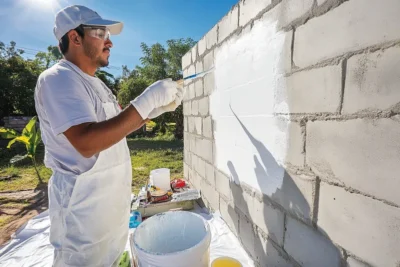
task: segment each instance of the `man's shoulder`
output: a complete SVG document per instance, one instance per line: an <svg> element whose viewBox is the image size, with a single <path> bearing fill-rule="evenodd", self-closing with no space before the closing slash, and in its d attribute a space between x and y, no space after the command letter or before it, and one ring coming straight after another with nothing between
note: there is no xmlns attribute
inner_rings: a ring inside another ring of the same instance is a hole
<svg viewBox="0 0 400 267"><path fill-rule="evenodd" d="M75 80L79 77L78 76L75 72L66 66L62 62L58 62L51 67L42 72L39 76L39 83L46 82L53 82L51 81L58 82L65 82L65 80Z"/></svg>

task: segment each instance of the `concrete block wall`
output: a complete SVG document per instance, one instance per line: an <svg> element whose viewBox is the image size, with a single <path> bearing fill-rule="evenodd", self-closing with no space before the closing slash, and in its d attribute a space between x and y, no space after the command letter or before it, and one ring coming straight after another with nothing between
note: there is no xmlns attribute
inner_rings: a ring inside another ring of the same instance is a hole
<svg viewBox="0 0 400 267"><path fill-rule="evenodd" d="M219 212L258 266L305 266L309 267L400 266L400 177L400 89L400 0L240 0L182 59L184 76L213 69L209 74L185 83L184 114L184 176L201 190L203 201L208 208Z"/></svg>

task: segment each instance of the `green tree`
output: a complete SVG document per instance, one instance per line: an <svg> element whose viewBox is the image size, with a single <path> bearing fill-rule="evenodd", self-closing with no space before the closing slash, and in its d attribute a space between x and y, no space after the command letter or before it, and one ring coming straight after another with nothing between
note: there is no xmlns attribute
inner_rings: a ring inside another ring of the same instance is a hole
<svg viewBox="0 0 400 267"><path fill-rule="evenodd" d="M97 77L104 82L107 86L107 87L111 89L115 95L117 95L120 88L120 78L115 78L112 74L100 69L98 69L95 74L96 78Z"/></svg>
<svg viewBox="0 0 400 267"><path fill-rule="evenodd" d="M51 45L47 47L47 52L38 52L35 57L40 63L42 65L47 69L57 62L58 61L63 58L63 57L57 46L53 46Z"/></svg>
<svg viewBox="0 0 400 267"><path fill-rule="evenodd" d="M44 69L37 60L26 60L22 58L23 50L16 49L16 43L11 41L8 47L4 43L0 42L0 107L1 105L0 114L0 118L11 115L18 114L31 116L36 115L34 104L34 91L38 77Z"/></svg>

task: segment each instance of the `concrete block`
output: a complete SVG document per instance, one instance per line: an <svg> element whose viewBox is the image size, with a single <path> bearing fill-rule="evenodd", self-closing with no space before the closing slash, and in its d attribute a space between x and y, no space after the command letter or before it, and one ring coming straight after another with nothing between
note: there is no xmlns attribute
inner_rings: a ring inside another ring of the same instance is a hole
<svg viewBox="0 0 400 267"><path fill-rule="evenodd" d="M280 113L302 113L337 112L340 105L341 97L342 69L340 64L335 66L331 66L294 73L294 74L288 77L282 77L279 83L279 87L276 91L274 111Z"/></svg>
<svg viewBox="0 0 400 267"><path fill-rule="evenodd" d="M207 116L209 117L203 118L203 136L207 138L211 138L213 137L212 128L212 121L211 116Z"/></svg>
<svg viewBox="0 0 400 267"><path fill-rule="evenodd" d="M184 179L188 179L186 180L190 181L190 172L191 170L190 165L186 164L186 162L184 162Z"/></svg>
<svg viewBox="0 0 400 267"><path fill-rule="evenodd" d="M207 49L211 49L213 46L217 44L218 38L218 25L215 25L206 35L205 37L206 41L206 45Z"/></svg>
<svg viewBox="0 0 400 267"><path fill-rule="evenodd" d="M203 71L203 62L202 61L198 61L196 64L196 73L204 72Z"/></svg>
<svg viewBox="0 0 400 267"><path fill-rule="evenodd" d="M195 126L195 133L199 135L203 134L202 133L202 118L200 117L196 117L194 118Z"/></svg>
<svg viewBox="0 0 400 267"><path fill-rule="evenodd" d="M195 153L194 151L191 156L191 169L197 173L198 157Z"/></svg>
<svg viewBox="0 0 400 267"><path fill-rule="evenodd" d="M201 192L202 196L206 199L214 210L219 210L219 201L220 197L218 193L206 180L202 179L201 182Z"/></svg>
<svg viewBox="0 0 400 267"><path fill-rule="evenodd" d="M212 141L210 140L198 138L196 140L196 147L198 152L199 150L199 156L200 156L205 160L210 163L212 162Z"/></svg>
<svg viewBox="0 0 400 267"><path fill-rule="evenodd" d="M301 128L299 124L297 123L290 123L287 128L288 134L290 137L288 141L288 149L287 147L285 162L287 162L295 166L303 166L304 164L305 155L303 153L303 136Z"/></svg>
<svg viewBox="0 0 400 267"><path fill-rule="evenodd" d="M294 267L288 260L284 258L279 250L275 246L271 241L264 237L264 233L262 235L260 230L255 233L255 249L254 253L256 256L256 260L260 266L264 266L289 267Z"/></svg>
<svg viewBox="0 0 400 267"><path fill-rule="evenodd" d="M194 153L196 152L196 138L192 135L190 135L190 151Z"/></svg>
<svg viewBox="0 0 400 267"><path fill-rule="evenodd" d="M207 71L214 67L214 50L213 50L209 52L204 56L203 63L203 67L204 71Z"/></svg>
<svg viewBox="0 0 400 267"><path fill-rule="evenodd" d="M215 173L215 187L218 192L228 201L233 201L233 197L230 184L234 181L230 182L230 179L222 173L220 171L216 170Z"/></svg>
<svg viewBox="0 0 400 267"><path fill-rule="evenodd" d="M239 6L240 4L240 9L239 26L243 26L253 19L262 11L270 5L272 1L270 0L244 0L246 1L241 0Z"/></svg>
<svg viewBox="0 0 400 267"><path fill-rule="evenodd" d="M184 139L183 137L184 141L184 149L185 149L189 150L190 146L189 135L187 132L184 132Z"/></svg>
<svg viewBox="0 0 400 267"><path fill-rule="evenodd" d="M238 236L239 230L239 216L233 207L229 205L227 201L222 197L220 195L220 206L219 210L221 214L221 216L233 233L237 236Z"/></svg>
<svg viewBox="0 0 400 267"><path fill-rule="evenodd" d="M371 266L358 260L351 257L350 256L347 260L347 267L369 267Z"/></svg>
<svg viewBox="0 0 400 267"><path fill-rule="evenodd" d="M195 74L195 66L193 63L188 69L187 75L189 76Z"/></svg>
<svg viewBox="0 0 400 267"><path fill-rule="evenodd" d="M192 59L192 62L195 63L197 58L198 48L198 44L196 44L191 50L192 54L191 52Z"/></svg>
<svg viewBox="0 0 400 267"><path fill-rule="evenodd" d="M308 16L311 15L311 11L314 1L315 0L283 0L281 4L277 6L277 11L279 14L279 26L282 27L286 27L291 24Z"/></svg>
<svg viewBox="0 0 400 267"><path fill-rule="evenodd" d="M196 80L194 84L196 93L196 97L201 97L203 94L203 79L200 79Z"/></svg>
<svg viewBox="0 0 400 267"><path fill-rule="evenodd" d="M384 199L400 205L400 195L397 190L400 186L400 179L395 179L400 171L400 156L399 152L400 148L400 116L398 115L391 118L385 118L373 120L365 119L357 119L345 121L316 121L307 123L307 138L306 142L307 160L308 164L321 178L341 183L382 199Z"/></svg>
<svg viewBox="0 0 400 267"><path fill-rule="evenodd" d="M400 257L398 250L400 243L400 209L362 195L348 192L342 188L324 183L321 183L319 205L318 226L336 243L359 258L364 260L373 266L396 266L400 261Z"/></svg>
<svg viewBox="0 0 400 267"><path fill-rule="evenodd" d="M191 178L191 182L195 188L201 191L202 189L202 181L203 181L199 175L196 173L198 172L192 171L190 175L192 176L190 176Z"/></svg>
<svg viewBox="0 0 400 267"><path fill-rule="evenodd" d="M226 38L238 28L239 8L238 4L231 9L231 10L225 17L221 19L221 20L218 24L219 28L219 32L218 41L219 43L223 42Z"/></svg>
<svg viewBox="0 0 400 267"><path fill-rule="evenodd" d="M302 266L313 267L337 267L341 266L341 256L339 251L330 240L314 229L298 221L288 217L287 219L286 232L284 246L285 251ZM337 217L338 213L331 213L333 215Z"/></svg>
<svg viewBox="0 0 400 267"><path fill-rule="evenodd" d="M191 112L193 116L194 114L194 116L198 115L198 100L193 100L191 103Z"/></svg>
<svg viewBox="0 0 400 267"><path fill-rule="evenodd" d="M199 100L199 114L202 116L207 116L209 113L209 98L207 97L203 97L203 98Z"/></svg>
<svg viewBox="0 0 400 267"><path fill-rule="evenodd" d="M274 192L271 196L271 199L280 204L286 211L291 213L291 214L303 219L308 222L311 222L314 208L313 205L315 191L316 179L317 178L309 176L289 173L285 172L283 180L281 187Z"/></svg>
<svg viewBox="0 0 400 267"><path fill-rule="evenodd" d="M315 64L321 61L336 57L347 53L353 51L359 50L370 46L400 39L400 32L398 28L400 21L398 14L400 9L400 1L396 0L387 0L383 6L381 0L354 0L345 2L336 8L321 16L311 19L305 24L296 29L294 45L294 64L299 67L304 67Z"/></svg>
<svg viewBox="0 0 400 267"><path fill-rule="evenodd" d="M184 131L187 132L188 130L188 118L186 115L184 118Z"/></svg>
<svg viewBox="0 0 400 267"><path fill-rule="evenodd" d="M195 133L195 121L194 117L188 117L188 128L190 133Z"/></svg>
<svg viewBox="0 0 400 267"><path fill-rule="evenodd" d="M388 49L369 54L363 54L354 56L349 59L347 63L347 72L344 96L344 101L342 113L351 113L368 110L383 110L388 109L400 102L400 90L398 90L400 86L400 47L393 47Z"/></svg>
<svg viewBox="0 0 400 267"><path fill-rule="evenodd" d="M191 83L188 87L189 89L187 93L188 93L189 97L189 99L194 99L196 97L195 92L194 83Z"/></svg>
<svg viewBox="0 0 400 267"><path fill-rule="evenodd" d="M204 160L200 158L199 159L198 157L197 162L196 170L198 173L202 178L203 180L206 176L206 168L205 164L206 164Z"/></svg>
<svg viewBox="0 0 400 267"><path fill-rule="evenodd" d="M184 102L183 105L183 112L185 116L187 116L192 114L191 103L192 102Z"/></svg>
<svg viewBox="0 0 400 267"><path fill-rule="evenodd" d="M204 79L204 95L206 96L211 95L215 88L215 76L214 72L211 72L206 75L205 74L203 81Z"/></svg>
<svg viewBox="0 0 400 267"><path fill-rule="evenodd" d="M184 161L190 168L192 165L191 155L190 150L189 152L186 148L184 151Z"/></svg>
<svg viewBox="0 0 400 267"><path fill-rule="evenodd" d="M205 35L203 38L199 40L197 44L198 46L198 52L200 57L204 54L207 48Z"/></svg>
<svg viewBox="0 0 400 267"><path fill-rule="evenodd" d="M269 203L261 202L257 199L251 196L246 193L243 193L248 206L251 220L264 232L273 240L279 245L283 245L284 227L284 214L280 210L273 208ZM237 195L233 195L235 200Z"/></svg>
<svg viewBox="0 0 400 267"><path fill-rule="evenodd" d="M212 142L212 152L213 150L212 155L212 160L211 162L215 163L216 161L216 149L217 151L215 141L214 139Z"/></svg>
<svg viewBox="0 0 400 267"><path fill-rule="evenodd" d="M233 202L235 207L237 208L274 241L279 245L283 245L284 225L284 214L280 210L273 208L268 202L261 201L243 190L243 188L237 185L233 182L230 182L229 186L230 187L230 193L226 188L224 194L230 194L230 201ZM216 188L222 191L222 187L217 183L225 182L225 184L227 179L224 180L216 176Z"/></svg>
<svg viewBox="0 0 400 267"><path fill-rule="evenodd" d="M214 166L208 163L205 163L205 172L206 170L205 176L206 180L213 186L215 187L215 179Z"/></svg>
<svg viewBox="0 0 400 267"><path fill-rule="evenodd" d="M191 51L187 52L182 58L182 69L184 69L189 66L192 63L191 58L192 60L191 55Z"/></svg>
<svg viewBox="0 0 400 267"><path fill-rule="evenodd" d="M186 101L190 100L189 95L189 87L188 85L184 85L184 95L183 102L188 102Z"/></svg>
<svg viewBox="0 0 400 267"><path fill-rule="evenodd" d="M239 214L239 238L242 244L244 249L250 254L253 259L256 258L255 251L256 247L255 246L255 233L252 222L245 216L243 214Z"/></svg>

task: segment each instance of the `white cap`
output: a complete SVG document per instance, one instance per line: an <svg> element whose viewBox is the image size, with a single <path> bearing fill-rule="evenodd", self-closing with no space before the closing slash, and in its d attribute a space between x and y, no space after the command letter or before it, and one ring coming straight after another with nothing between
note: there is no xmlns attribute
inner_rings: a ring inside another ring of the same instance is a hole
<svg viewBox="0 0 400 267"><path fill-rule="evenodd" d="M71 30L76 28L82 24L92 26L104 26L108 28L111 34L115 35L119 34L122 30L123 26L122 22L108 20L102 19L98 13L84 6L78 5L73 5L75 6L70 6L63 9L56 14L55 25L53 31L56 38L60 41L63 36Z"/></svg>

